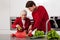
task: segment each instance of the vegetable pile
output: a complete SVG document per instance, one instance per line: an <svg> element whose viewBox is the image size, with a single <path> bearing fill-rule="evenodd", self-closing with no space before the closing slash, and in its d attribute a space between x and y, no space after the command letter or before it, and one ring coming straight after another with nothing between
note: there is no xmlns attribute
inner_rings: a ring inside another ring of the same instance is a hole
<svg viewBox="0 0 60 40"><path fill-rule="evenodd" d="M55 30L52 30L48 32L47 36L48 40L53 39L59 39L59 36Z"/></svg>
<svg viewBox="0 0 60 40"><path fill-rule="evenodd" d="M36 30L34 35L32 36L37 37L44 37L44 31Z"/></svg>

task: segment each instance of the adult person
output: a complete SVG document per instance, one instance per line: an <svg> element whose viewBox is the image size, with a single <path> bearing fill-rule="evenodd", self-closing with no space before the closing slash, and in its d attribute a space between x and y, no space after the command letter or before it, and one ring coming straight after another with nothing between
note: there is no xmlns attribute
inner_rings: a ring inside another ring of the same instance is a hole
<svg viewBox="0 0 60 40"><path fill-rule="evenodd" d="M41 30L45 32L46 32L46 22L49 18L48 14L46 10L43 6L36 6L36 4L32 1L27 1L26 5L26 9L27 8L32 12L32 16L34 21L34 25L33 23L32 28L29 32L30 33L35 29L37 28L37 30ZM52 30L51 29L50 23L48 23L48 31Z"/></svg>

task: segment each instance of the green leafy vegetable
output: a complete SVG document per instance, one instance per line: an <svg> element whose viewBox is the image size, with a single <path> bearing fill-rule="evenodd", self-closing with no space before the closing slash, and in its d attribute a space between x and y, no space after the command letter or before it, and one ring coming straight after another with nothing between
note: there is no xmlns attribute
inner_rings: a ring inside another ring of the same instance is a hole
<svg viewBox="0 0 60 40"><path fill-rule="evenodd" d="M52 30L48 32L47 37L49 39L59 39L59 36L55 30Z"/></svg>
<svg viewBox="0 0 60 40"><path fill-rule="evenodd" d="M44 37L44 31L36 30L34 35L32 36L37 37Z"/></svg>

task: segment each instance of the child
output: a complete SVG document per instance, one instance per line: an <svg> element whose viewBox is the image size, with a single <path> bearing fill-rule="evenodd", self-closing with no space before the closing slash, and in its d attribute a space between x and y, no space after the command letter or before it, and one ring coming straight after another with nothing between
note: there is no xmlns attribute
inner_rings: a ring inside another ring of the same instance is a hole
<svg viewBox="0 0 60 40"><path fill-rule="evenodd" d="M30 19L26 17L27 15L26 9L25 11L24 9L21 13L21 17L16 18L15 22L12 24L12 28L17 28L17 32L15 33L18 33L22 31L23 32L24 31L28 32L28 29L31 29L29 27L31 24ZM12 34L12 36L15 36L15 34ZM21 35L21 34L20 33L20 35Z"/></svg>

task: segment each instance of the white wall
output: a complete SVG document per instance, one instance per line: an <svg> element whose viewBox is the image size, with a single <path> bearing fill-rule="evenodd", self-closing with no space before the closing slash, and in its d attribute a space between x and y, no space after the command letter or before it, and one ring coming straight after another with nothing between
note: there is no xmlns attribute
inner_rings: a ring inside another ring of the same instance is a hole
<svg viewBox="0 0 60 40"><path fill-rule="evenodd" d="M9 24L10 26L9 15L9 0L0 0L0 33L6 33L6 31L4 31L5 29L9 30L10 29ZM3 29L4 29L4 30L3 31Z"/></svg>
<svg viewBox="0 0 60 40"><path fill-rule="evenodd" d="M15 17L20 15L20 11L24 9L25 9L25 3L28 1L24 0L0 0L0 34L6 34L14 32L15 31L11 31L10 28L10 16L15 16ZM60 0L32 0L35 1L37 5L44 5L46 9L48 12L49 16L60 16L59 12L60 14ZM29 11L28 10L28 15L30 18L31 15ZM31 16L31 18L32 18L32 17Z"/></svg>
<svg viewBox="0 0 60 40"><path fill-rule="evenodd" d="M59 9L60 5L60 0L56 1L58 0L32 0L38 5L36 6L41 5L43 5L46 9L49 15L49 16L60 16L60 15L59 15L60 11L59 12L60 8ZM18 16L19 15L21 10L25 8L25 3L28 1L24 0L11 0L11 4L10 2L11 6L11 10L10 13L11 11L10 16ZM28 14L30 14L30 13L29 11ZM30 15L30 16L31 16L32 15Z"/></svg>

